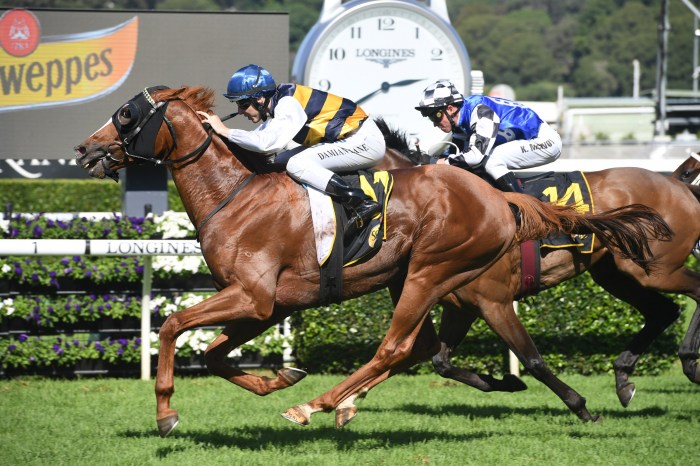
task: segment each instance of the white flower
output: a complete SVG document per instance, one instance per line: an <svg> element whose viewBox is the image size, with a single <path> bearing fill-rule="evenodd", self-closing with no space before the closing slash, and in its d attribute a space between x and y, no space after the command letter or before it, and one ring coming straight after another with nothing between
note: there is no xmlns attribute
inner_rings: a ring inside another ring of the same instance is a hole
<svg viewBox="0 0 700 466"><path fill-rule="evenodd" d="M0 219L0 229L2 229L5 233L9 233L9 228L10 222L11 221L7 220Z"/></svg>
<svg viewBox="0 0 700 466"><path fill-rule="evenodd" d="M154 223L158 232L162 234L164 239L173 238L182 238L193 235L195 229L186 213L183 212L167 211L160 215L154 216Z"/></svg>
<svg viewBox="0 0 700 466"><path fill-rule="evenodd" d="M13 306L14 303L12 298L5 298L0 304L0 309L5 308L6 310L6 315L9 316L13 314L15 310Z"/></svg>

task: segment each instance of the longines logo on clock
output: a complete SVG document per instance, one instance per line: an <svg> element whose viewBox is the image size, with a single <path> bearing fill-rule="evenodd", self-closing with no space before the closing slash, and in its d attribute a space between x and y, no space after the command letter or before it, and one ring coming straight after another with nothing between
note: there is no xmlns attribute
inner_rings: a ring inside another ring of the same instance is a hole
<svg viewBox="0 0 700 466"><path fill-rule="evenodd" d="M356 57L361 58L411 58L415 57L415 49L373 49L366 48L364 49L356 49Z"/></svg>

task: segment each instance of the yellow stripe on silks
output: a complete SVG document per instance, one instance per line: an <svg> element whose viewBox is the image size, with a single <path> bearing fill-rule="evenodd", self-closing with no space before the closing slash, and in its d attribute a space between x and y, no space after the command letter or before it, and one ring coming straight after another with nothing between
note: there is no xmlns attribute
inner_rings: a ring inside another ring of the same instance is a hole
<svg viewBox="0 0 700 466"><path fill-rule="evenodd" d="M304 144L306 146L312 146L319 143L324 138L326 126L330 120L338 111L343 101L343 98L330 94L329 93L320 112L309 124L309 131L305 139Z"/></svg>
<svg viewBox="0 0 700 466"><path fill-rule="evenodd" d="M292 97L301 102L302 108L306 108L307 105L313 91L314 90L310 88L305 86L296 86L295 91Z"/></svg>

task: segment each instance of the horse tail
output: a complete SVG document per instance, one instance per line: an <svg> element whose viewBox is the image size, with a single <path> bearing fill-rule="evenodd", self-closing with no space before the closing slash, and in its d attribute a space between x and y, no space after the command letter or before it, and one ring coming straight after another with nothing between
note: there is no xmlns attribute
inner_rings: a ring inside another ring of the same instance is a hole
<svg viewBox="0 0 700 466"><path fill-rule="evenodd" d="M504 193L509 203L517 207L520 213L520 222L518 237L520 241L545 238L552 234L596 234L602 244L610 249L613 254L632 261L642 267L648 275L654 267L654 263L649 244L649 238L665 241L670 240L673 235L671 228L661 216L652 208L639 204L628 205L597 214L583 214L577 211L574 206L563 206L542 202L531 196L513 193Z"/></svg>

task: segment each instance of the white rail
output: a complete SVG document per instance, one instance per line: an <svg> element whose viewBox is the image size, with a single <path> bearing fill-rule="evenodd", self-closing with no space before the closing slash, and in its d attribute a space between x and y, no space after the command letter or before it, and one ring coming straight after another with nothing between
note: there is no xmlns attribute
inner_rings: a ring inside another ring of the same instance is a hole
<svg viewBox="0 0 700 466"><path fill-rule="evenodd" d="M87 240L79 239L0 239L0 256L17 255L83 255L106 256L143 256L143 262L144 268L142 286L141 319L141 380L149 380L151 371L150 342L151 319L150 310L150 297L152 289L152 257L166 255L201 255L201 249L199 243L195 240L181 240L177 239L157 240L120 240L98 239Z"/></svg>

